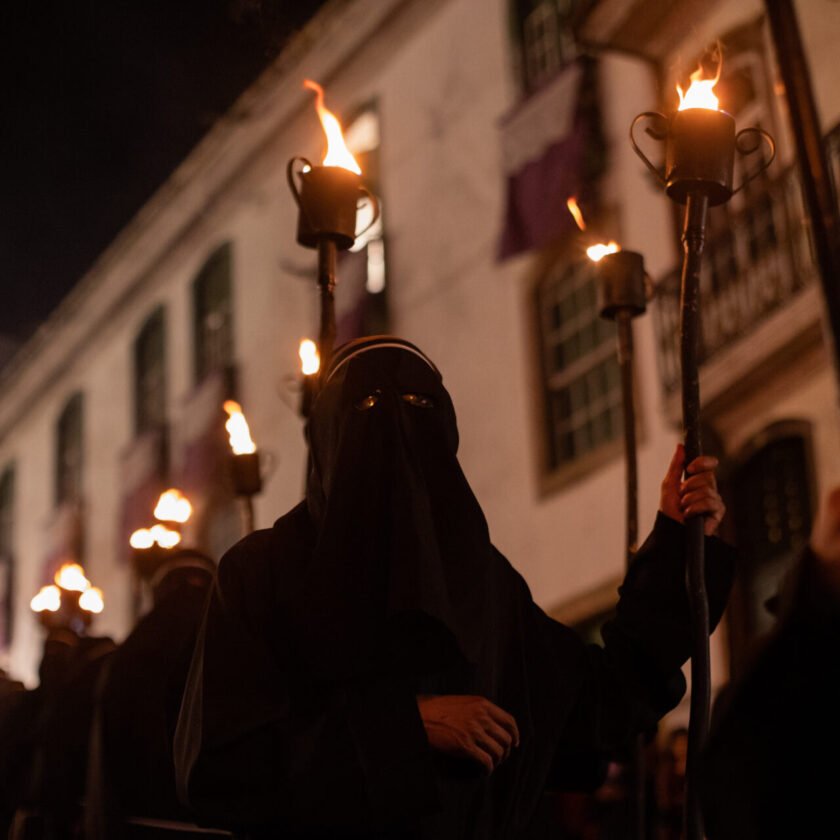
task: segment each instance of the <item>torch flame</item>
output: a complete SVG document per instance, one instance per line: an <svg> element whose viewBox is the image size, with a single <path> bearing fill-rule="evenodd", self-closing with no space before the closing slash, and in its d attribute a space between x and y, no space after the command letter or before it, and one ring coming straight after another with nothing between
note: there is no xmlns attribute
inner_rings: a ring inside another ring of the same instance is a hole
<svg viewBox="0 0 840 840"><path fill-rule="evenodd" d="M719 110L719 99L713 92L713 88L719 81L722 64L718 63L716 76L712 79L702 79L704 72L702 65L690 75L691 84L685 94L680 85L676 86L680 101L678 110L697 109Z"/></svg>
<svg viewBox="0 0 840 840"><path fill-rule="evenodd" d="M300 341L299 351L299 355L301 362L302 373L306 376L316 375L320 368L320 358L317 346L311 339L304 339Z"/></svg>
<svg viewBox="0 0 840 840"><path fill-rule="evenodd" d="M55 584L67 591L72 591L83 592L90 587L90 581L86 578L83 568L79 565L75 563L64 563L56 573L54 577Z"/></svg>
<svg viewBox="0 0 840 840"><path fill-rule="evenodd" d="M104 600L102 590L97 587L92 587L83 592L79 600L79 606L85 611L97 614L102 612L104 608Z"/></svg>
<svg viewBox="0 0 840 840"><path fill-rule="evenodd" d="M225 424L229 437L230 445L235 455L250 454L256 452L256 446L251 437L249 427L240 405L232 400L226 400L223 407L230 417Z"/></svg>
<svg viewBox="0 0 840 840"><path fill-rule="evenodd" d="M589 259L594 262L598 262L609 254L615 253L621 250L619 244L611 240L609 243L598 243L587 248L586 252ZM567 199L567 207L574 218L580 230L585 232L586 226L584 218L575 196L572 196Z"/></svg>
<svg viewBox="0 0 840 840"><path fill-rule="evenodd" d="M581 232L586 230L586 226L582 212L577 202L576 196L572 196L567 199L566 205Z"/></svg>
<svg viewBox="0 0 840 840"><path fill-rule="evenodd" d="M167 549L175 547L181 540L181 536L179 532L172 530L161 524L156 524L150 529L143 528L135 531L130 536L129 543L132 548L143 550L148 549L157 544L161 547Z"/></svg>
<svg viewBox="0 0 840 840"><path fill-rule="evenodd" d="M311 90L316 94L315 106L327 139L327 151L323 161L323 166L331 166L340 167L361 175L361 169L345 144L340 123L333 113L324 106L324 92L322 87L314 81L308 79L303 82L304 88Z"/></svg>
<svg viewBox="0 0 840 840"><path fill-rule="evenodd" d="M170 488L161 495L154 510L154 514L155 518L162 521L171 522L184 523L188 521L192 513L192 507L188 499L176 488Z"/></svg>
<svg viewBox="0 0 840 840"><path fill-rule="evenodd" d="M30 606L31 610L35 612L42 612L46 611L53 612L57 612L61 605L61 595L59 587L55 585L43 586L36 595L31 599Z"/></svg>
<svg viewBox="0 0 840 840"><path fill-rule="evenodd" d="M606 255L616 253L621 250L619 244L611 240L608 244L601 243L588 247L586 252L589 259L595 262L600 262Z"/></svg>

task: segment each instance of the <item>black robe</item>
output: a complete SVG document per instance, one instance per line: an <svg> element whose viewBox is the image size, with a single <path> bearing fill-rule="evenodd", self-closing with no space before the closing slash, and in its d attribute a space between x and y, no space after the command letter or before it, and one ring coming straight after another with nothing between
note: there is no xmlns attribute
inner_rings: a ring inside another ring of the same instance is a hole
<svg viewBox="0 0 840 840"><path fill-rule="evenodd" d="M831 837L838 835L837 798L839 773L836 767L840 751L838 650L840 646L840 596L822 575L814 555L806 551L782 596L783 614L745 674L726 689L716 705L710 737L704 761L701 792L707 833L710 840L744 840Z"/></svg>
<svg viewBox="0 0 840 840"><path fill-rule="evenodd" d="M26 817L25 837L31 832L48 840L60 840L78 836L87 763L89 737L96 685L102 668L116 645L108 637L80 637L68 630L52 631L46 641L40 669L40 685L20 699L8 724L14 728L12 735L13 750L0 763L0 769L15 782L16 808ZM8 771L5 766L7 757L12 764Z"/></svg>
<svg viewBox="0 0 840 840"><path fill-rule="evenodd" d="M126 835L125 821L128 817L191 822L191 815L177 800L172 755L172 742L188 669L212 577L210 569L189 566L171 570L159 586L165 591L112 656L102 680L91 746L91 760L86 799L86 837L90 840L115 840Z"/></svg>
<svg viewBox="0 0 840 840"><path fill-rule="evenodd" d="M535 606L525 581L491 544L483 515L458 465L454 411L436 370L414 349L387 338L371 353L358 343L337 354L308 426L313 465L305 501L267 530L248 536L223 558L193 659L176 740L176 763L183 794L206 822L248 829L254 837L366 837L471 838L536 837L539 800L555 768L567 775L571 759L617 748L676 704L686 688L680 669L690 652L690 628L684 591L683 527L661 515L621 590L617 618L604 627L605 648L590 647ZM481 694L516 718L522 745L488 778L473 764L432 755L415 701L417 693ZM731 550L714 538L707 541L711 611L715 623L723 610L732 573Z"/></svg>

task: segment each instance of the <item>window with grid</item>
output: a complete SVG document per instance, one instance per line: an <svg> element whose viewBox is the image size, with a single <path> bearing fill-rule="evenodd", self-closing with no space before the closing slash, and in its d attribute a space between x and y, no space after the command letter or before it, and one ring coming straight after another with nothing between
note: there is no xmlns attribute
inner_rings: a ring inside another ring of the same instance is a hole
<svg viewBox="0 0 840 840"><path fill-rule="evenodd" d="M195 382L200 384L209 374L229 368L233 363L232 293L231 289L232 251L230 243L225 243L214 252L205 263L193 283L194 359Z"/></svg>
<svg viewBox="0 0 840 840"><path fill-rule="evenodd" d="M83 395L77 392L67 402L59 417L56 427L55 500L57 505L76 504L81 501L82 493L83 463Z"/></svg>
<svg viewBox="0 0 840 840"><path fill-rule="evenodd" d="M730 625L733 671L742 666L755 639L770 630L775 620L766 607L767 601L777 593L781 581L807 543L813 511L811 492L812 476L807 439L803 433L784 433L788 424L779 423L779 430L766 430L762 436L778 435L764 444L738 466L731 476L730 504L737 543L742 549L743 556L736 575L737 588L733 598Z"/></svg>
<svg viewBox="0 0 840 840"><path fill-rule="evenodd" d="M12 635L13 619L14 566L13 557L13 517L14 495L14 469L10 466L4 470L0 479L0 651L10 644Z"/></svg>
<svg viewBox="0 0 840 840"><path fill-rule="evenodd" d="M135 434L140 435L161 427L165 422L166 403L165 316L163 307L158 307L147 319L137 336L134 346L134 368Z"/></svg>
<svg viewBox="0 0 840 840"><path fill-rule="evenodd" d="M594 279L589 263L561 264L556 265L539 285L537 293L546 416L546 470L554 471L604 447L621 436L622 418L620 373L616 353L615 325L599 317Z"/></svg>
<svg viewBox="0 0 840 840"><path fill-rule="evenodd" d="M521 80L526 93L537 89L576 57L577 50L572 31L572 21L582 5L582 0L513 0L512 11L515 37L518 42L518 51L521 55Z"/></svg>

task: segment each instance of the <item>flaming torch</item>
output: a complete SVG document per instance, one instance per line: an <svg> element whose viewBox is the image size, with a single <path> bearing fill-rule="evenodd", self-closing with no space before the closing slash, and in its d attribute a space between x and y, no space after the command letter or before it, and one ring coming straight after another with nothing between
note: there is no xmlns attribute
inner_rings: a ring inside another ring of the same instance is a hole
<svg viewBox="0 0 840 840"><path fill-rule="evenodd" d="M682 378L682 404L686 465L701 454L699 370L700 312L700 277L709 207L723 204L769 166L775 155L775 141L764 131L754 127L736 131L734 118L720 108L714 88L719 78L721 65L719 60L715 78L706 80L702 66L692 74L690 86L685 94L678 85L679 108L670 118L658 112L646 112L636 117L630 128L630 140L638 156L663 185L669 198L686 207L682 237L684 254L681 282L681 312L680 335ZM691 668L692 681L686 791L686 837L690 840L703 840L703 826L696 781L698 762L708 734L711 691L709 641L709 612L705 581L703 517L687 519L687 585L694 643ZM646 132L656 139L665 141L665 163L664 174L652 164L638 146L634 134L637 124L646 119L652 121ZM734 154L749 154L758 150L762 141L767 143L771 154L741 185L733 189Z"/></svg>
<svg viewBox="0 0 840 840"><path fill-rule="evenodd" d="M367 197L373 207L372 218L366 229L375 224L379 214L378 203L373 195L361 182L361 169L346 146L339 121L325 106L323 88L312 80L304 80L304 87L316 93L315 106L327 140L327 148L322 164L316 167L303 157L294 157L288 162L287 173L289 185L299 209L297 239L300 245L318 250L318 283L321 301L321 322L318 342L322 367L328 363L335 339L335 305L336 265L337 251L349 249L357 237L356 226L357 206L360 197ZM303 164L297 173L295 169L297 163ZM299 189L295 178L296 174L300 181Z"/></svg>
<svg viewBox="0 0 840 840"><path fill-rule="evenodd" d="M617 349L621 378L624 436L626 491L626 563L629 569L637 550L638 534L638 486L636 416L634 400L634 352L632 320L646 312L646 276L642 254L624 250L614 241L591 244L586 250L587 257L593 262L596 277L600 314L605 319L615 321L617 329ZM634 756L636 837L646 838L645 737L640 735L635 746ZM586 231L585 219L574 195L567 200L567 206L581 231Z"/></svg>
<svg viewBox="0 0 840 840"><path fill-rule="evenodd" d="M299 356L301 364L302 383L301 390L301 402L300 413L303 418L308 418L317 388L317 376L320 370L320 358L317 346L311 339L306 338L301 340L299 347Z"/></svg>
<svg viewBox="0 0 840 840"><path fill-rule="evenodd" d="M231 473L235 494L241 499L245 534L254 531L255 521L253 503L253 497L262 490L262 481L259 452L251 437L249 427L240 405L232 400L226 400L223 407L228 416L225 426L228 432L231 451Z"/></svg>
<svg viewBox="0 0 840 840"><path fill-rule="evenodd" d="M80 635L86 631L94 616L104 610L104 599L102 590L92 585L85 575L83 567L76 563L64 563L55 574L53 584L42 587L31 600L30 609L37 614L43 626L49 630L67 628Z"/></svg>

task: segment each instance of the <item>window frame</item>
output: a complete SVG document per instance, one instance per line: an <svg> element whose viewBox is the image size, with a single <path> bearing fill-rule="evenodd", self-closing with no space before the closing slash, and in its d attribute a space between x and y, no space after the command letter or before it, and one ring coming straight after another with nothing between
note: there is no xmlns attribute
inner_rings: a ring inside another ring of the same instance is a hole
<svg viewBox="0 0 840 840"><path fill-rule="evenodd" d="M549 403L552 378L546 369L546 351L543 329L543 315L540 305L541 287L560 266L568 267L586 259L575 253L572 239L560 246L543 252L527 288L526 310L530 313L531 383L533 395L533 432L536 479L539 497L544 497L555 493L593 473L620 457L624 447L623 431L620 425L614 437L568 461L551 466L551 436L555 433L552 427ZM643 413L639 407L638 360L634 358L634 402L637 408L636 417L637 440L641 443L645 435ZM607 351L607 340L603 342L595 349L607 357L611 355L617 357L617 340L611 339L612 352ZM591 370L592 366L577 365L588 357L582 357L573 363L573 367L583 370ZM616 389L618 410L621 406L620 377Z"/></svg>
<svg viewBox="0 0 840 840"><path fill-rule="evenodd" d="M55 424L54 438L55 442L54 459L54 501L56 508L68 504L77 505L81 503L84 487L84 467L85 453L84 430L85 401L83 392L77 390L65 402ZM75 448L78 454L77 464L66 465L66 453ZM76 471L75 489L71 490L65 477L71 469ZM74 446L70 446L71 434L78 441Z"/></svg>
<svg viewBox="0 0 840 840"><path fill-rule="evenodd" d="M163 427L166 423L167 405L167 322L165 305L160 304L148 315L135 337L132 347L133 379L133 423L135 438L147 433ZM160 408L158 412L146 412L143 406L147 405L145 376L152 370L152 366L146 367L146 360L143 356L147 345L156 339L160 342L159 361L160 375L156 390L159 395Z"/></svg>
<svg viewBox="0 0 840 840"><path fill-rule="evenodd" d="M225 371L233 366L235 351L234 318L234 254L233 243L228 240L214 248L202 264L192 281L190 289L192 330L192 384L197 387L214 373ZM216 311L206 305L212 281L221 276L226 287L220 299L227 303L219 308L223 313L223 327L219 328L218 335L226 335L224 341L218 341L219 346L224 345L216 360L207 348L213 344L207 338L209 333L205 326L205 319ZM223 273L216 275L219 265L223 265Z"/></svg>

